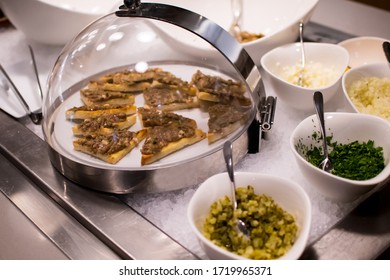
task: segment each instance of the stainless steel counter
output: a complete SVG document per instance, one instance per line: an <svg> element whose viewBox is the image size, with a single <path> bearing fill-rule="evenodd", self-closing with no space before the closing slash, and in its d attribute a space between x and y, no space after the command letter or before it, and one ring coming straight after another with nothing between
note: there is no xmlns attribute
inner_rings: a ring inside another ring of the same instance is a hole
<svg viewBox="0 0 390 280"><path fill-rule="evenodd" d="M20 169L16 168L13 164L0 154L0 167L2 174L0 181L1 190L0 195L0 203L1 207L0 218L1 228L0 249L0 259L119 259L118 255L79 223L45 193L31 182Z"/></svg>
<svg viewBox="0 0 390 280"><path fill-rule="evenodd" d="M190 259L197 258L125 204L117 197L88 190L76 185L65 178L53 168L47 154L47 144L22 124L0 111L0 131L4 132L0 135L0 151L3 155L0 159L2 174L0 181L0 188L4 195L17 207L62 251L71 258L80 259L114 259L119 257L127 259ZM3 257L7 258L7 252L0 250ZM43 192L47 194L46 199L38 195ZM64 220L61 219L60 213L64 213ZM18 172L17 176L11 172Z"/></svg>
<svg viewBox="0 0 390 280"><path fill-rule="evenodd" d="M142 259L197 259L198 257L129 206L123 197L104 194L88 190L74 184L59 174L52 166L47 155L46 144L42 139L40 128L31 124L28 119L16 120L0 111L0 221L0 259ZM306 259L374 259L390 246L390 234L389 219L390 207L387 202L390 196L390 186L387 184L363 201L338 223L309 245L301 258ZM344 32L350 34L389 37L390 13L347 1L335 0L322 0L312 18L311 38L323 36L316 23L328 26L342 32L324 40L330 40L336 36L345 36ZM0 30L0 46L5 46L7 38L13 39L3 49L12 49L25 39L15 30ZM39 54L50 53L49 58L53 58L60 49L36 46ZM13 58L13 54L0 53L0 59L8 61ZM53 60L41 61L40 67L48 67Z"/></svg>

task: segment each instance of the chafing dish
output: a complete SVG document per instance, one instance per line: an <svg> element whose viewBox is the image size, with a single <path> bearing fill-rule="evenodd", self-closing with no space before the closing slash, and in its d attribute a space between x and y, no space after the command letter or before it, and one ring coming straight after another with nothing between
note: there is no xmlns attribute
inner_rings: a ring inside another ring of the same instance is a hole
<svg viewBox="0 0 390 280"><path fill-rule="evenodd" d="M175 153L153 164L141 166L139 162L139 146L116 165L108 164L88 155L75 151L72 146L72 122L65 119L65 111L72 107L82 105L79 92L88 82L108 73L125 70L154 67L162 68L188 81L196 70L234 80L242 81L246 87L246 96L250 101L249 116L247 122L228 137L233 143L236 161L240 160L248 151L257 152L263 129L269 130L276 104L271 97L266 98L259 70L248 54L232 36L218 25L203 16L182 8L169 5L136 1L125 1L117 12L106 15L89 25L64 47L53 69L48 82L48 89L43 108L43 133L49 148L49 153L52 164L67 178L83 186L105 192L120 194L135 192L159 192L181 188L199 183L209 176L223 170L224 166L222 151L223 139L210 145L204 141ZM203 130L207 131L207 118L199 108L188 113ZM142 99L136 98L135 105L142 106ZM262 124L262 117L267 124Z"/></svg>

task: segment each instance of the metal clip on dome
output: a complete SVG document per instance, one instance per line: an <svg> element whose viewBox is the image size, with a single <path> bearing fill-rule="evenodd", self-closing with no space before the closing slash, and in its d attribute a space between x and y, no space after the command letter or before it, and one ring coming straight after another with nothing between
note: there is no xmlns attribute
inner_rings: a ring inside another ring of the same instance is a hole
<svg viewBox="0 0 390 280"><path fill-rule="evenodd" d="M122 5L119 7L120 11L118 11L117 10L116 15L121 17L132 16L137 15L137 16L141 15L141 10L140 8L141 4L141 0L124 0L124 5Z"/></svg>

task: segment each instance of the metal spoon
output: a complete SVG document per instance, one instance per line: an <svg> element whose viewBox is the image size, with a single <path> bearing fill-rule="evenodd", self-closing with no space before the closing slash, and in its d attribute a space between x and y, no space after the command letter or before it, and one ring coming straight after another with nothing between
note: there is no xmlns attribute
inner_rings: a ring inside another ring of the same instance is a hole
<svg viewBox="0 0 390 280"><path fill-rule="evenodd" d="M325 122L324 117L324 107L323 96L321 92L317 91L316 91L313 96L313 100L316 112L320 125L323 141L323 149L324 159L321 163L320 166L324 171L329 172L333 169L333 168L330 161L328 156L328 152L326 138Z"/></svg>
<svg viewBox="0 0 390 280"><path fill-rule="evenodd" d="M233 21L230 27L229 31L237 40L237 41L241 42L241 27L240 27L242 15L243 5L243 1L241 0L231 0L231 4L233 15Z"/></svg>
<svg viewBox="0 0 390 280"><path fill-rule="evenodd" d="M228 174L231 182L232 191L233 213L236 211L237 207L236 190L236 186L234 176L233 162L232 145L230 141L228 141L230 140L226 141L223 147L223 152L226 165ZM241 236L241 234L248 239L250 239L249 231L248 230L244 222L241 220L235 217L234 213L233 216L236 221L236 224L235 229Z"/></svg>
<svg viewBox="0 0 390 280"><path fill-rule="evenodd" d="M390 68L390 43L389 41L385 41L384 43L383 41L383 50L384 52Z"/></svg>
<svg viewBox="0 0 390 280"><path fill-rule="evenodd" d="M304 23L302 22L300 22L299 29L300 40L301 52L301 67L298 80L298 86L303 86L304 77L305 61L305 53L304 48L303 35Z"/></svg>

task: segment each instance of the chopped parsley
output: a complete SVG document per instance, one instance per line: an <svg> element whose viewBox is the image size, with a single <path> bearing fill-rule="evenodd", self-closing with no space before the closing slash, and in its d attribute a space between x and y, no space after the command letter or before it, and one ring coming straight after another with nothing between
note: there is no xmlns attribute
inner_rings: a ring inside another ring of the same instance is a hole
<svg viewBox="0 0 390 280"><path fill-rule="evenodd" d="M370 140L363 142L354 141L346 144L343 144L331 141L333 137L328 137L327 140L328 146L330 147L329 158L333 166L332 174L345 178L355 180L368 180L378 175L383 170L385 166L383 152L383 147L375 147L374 141ZM306 159L315 166L320 167L320 165L323 160L323 156L322 149L314 146L306 149ZM315 137L314 133L311 137Z"/></svg>

